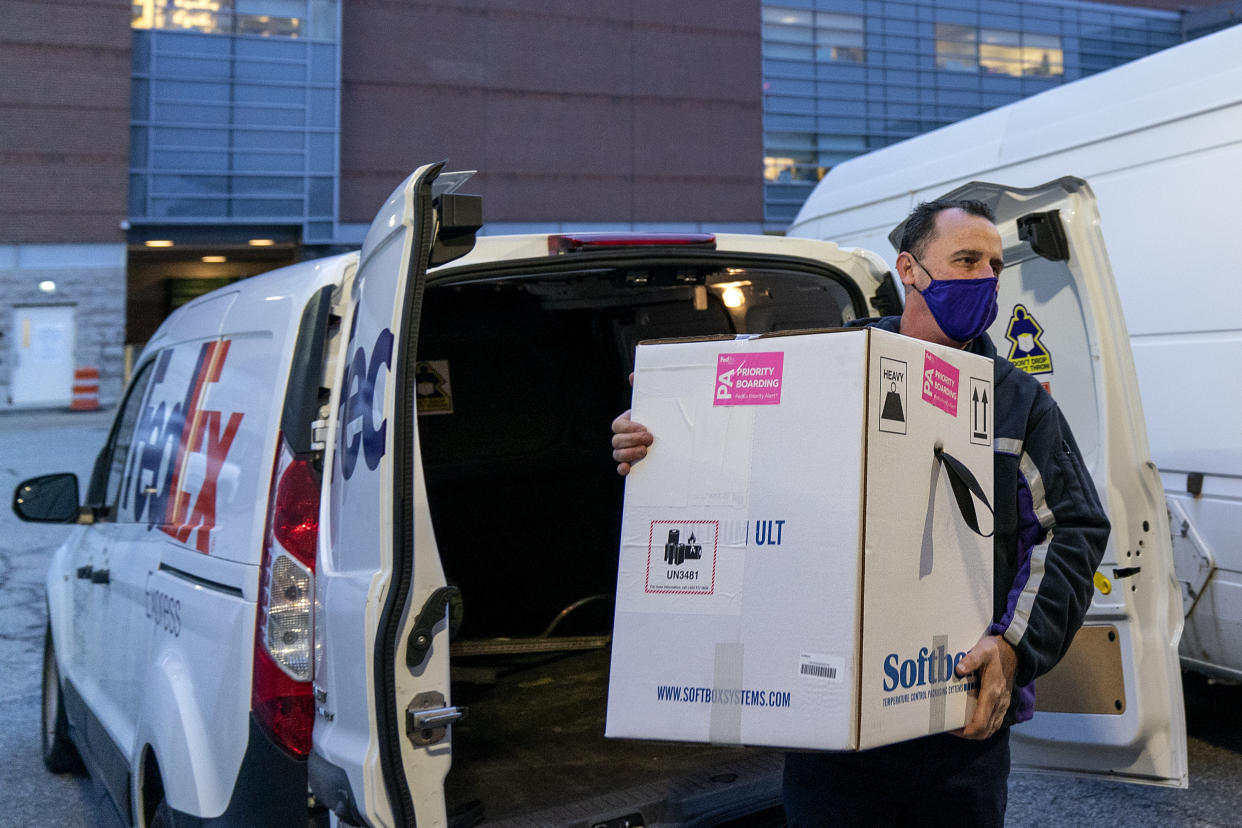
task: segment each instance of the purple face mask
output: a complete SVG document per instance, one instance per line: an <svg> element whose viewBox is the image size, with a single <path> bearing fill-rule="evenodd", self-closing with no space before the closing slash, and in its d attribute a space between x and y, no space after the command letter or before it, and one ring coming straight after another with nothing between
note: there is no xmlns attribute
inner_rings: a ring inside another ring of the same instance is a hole
<svg viewBox="0 0 1242 828"><path fill-rule="evenodd" d="M935 279L916 257L915 261L927 274L931 282L927 288L919 291L937 324L947 336L957 342L968 342L982 334L996 318L998 311L997 297L998 277L970 279Z"/></svg>

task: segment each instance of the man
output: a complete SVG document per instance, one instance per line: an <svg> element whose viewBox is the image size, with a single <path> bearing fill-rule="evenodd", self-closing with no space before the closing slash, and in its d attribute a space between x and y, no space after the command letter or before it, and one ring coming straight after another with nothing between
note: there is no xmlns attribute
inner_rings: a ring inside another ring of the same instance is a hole
<svg viewBox="0 0 1242 828"><path fill-rule="evenodd" d="M1056 404L1035 379L1000 357L985 331L997 315L998 278L1003 266L1003 249L990 207L977 201L942 201L920 204L907 220L895 267L907 294L902 315L857 322L982 355L994 360L995 444L994 622L956 668L959 675L978 672L980 689L973 717L962 730L855 753L791 753L786 756L784 791L788 825L1003 825L1007 795L1009 725L1029 719L1034 711L1034 679L1051 669L1064 654L1090 605L1094 574L1104 551L1110 527L1071 432ZM645 455L654 437L626 412L613 422L613 456L622 475Z"/></svg>

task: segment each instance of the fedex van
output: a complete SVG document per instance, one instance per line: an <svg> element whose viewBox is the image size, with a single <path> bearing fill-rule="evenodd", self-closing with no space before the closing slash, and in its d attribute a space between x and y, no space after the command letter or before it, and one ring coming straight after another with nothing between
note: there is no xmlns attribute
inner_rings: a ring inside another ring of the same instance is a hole
<svg viewBox="0 0 1242 828"><path fill-rule="evenodd" d="M1028 188L1067 174L1088 180L1100 208L1100 227L1114 270L1133 355L1151 449L1166 494L1185 624L1180 650L1183 666L1229 681L1242 681L1242 432L1229 414L1242 400L1237 367L1242 360L1242 324L1226 297L1236 292L1234 200L1242 188L1242 29L1234 27L839 164L816 188L789 229L789 234L867 248L895 260L889 233L914 205L975 181L996 181ZM1012 303L990 329L997 346L1008 346L1010 358L1048 383L1059 400L1075 380L1060 353L1064 334L1038 313L1023 313Z"/></svg>
<svg viewBox="0 0 1242 828"><path fill-rule="evenodd" d="M142 353L82 499L74 475L49 474L18 485L13 508L23 519L77 523L48 568L42 753L52 771L85 763L126 825L204 825L709 825L780 810L781 754L767 749L604 740L606 684L628 679L608 672L622 486L603 442L610 419L626 405L635 344L642 339L699 334L739 334L834 326L892 305L879 257L823 241L720 234L578 234L478 237L480 200L455 192L465 177L430 164L412 174L379 210L360 252L298 264L207 294L170 315ZM1090 192L1073 181L1034 192L991 191L1005 237L1027 253L1012 287L1069 297L1037 312L1076 331L1058 355L1082 390L1067 408L1115 527L1088 621L1062 665L1041 680L1033 737L1014 762L1031 768L1177 786L1186 785L1186 742L1175 651L1178 613L1165 511L1137 412L1137 388L1106 260L1097 251ZM1016 241L1027 226L1040 227L1032 241Z"/></svg>

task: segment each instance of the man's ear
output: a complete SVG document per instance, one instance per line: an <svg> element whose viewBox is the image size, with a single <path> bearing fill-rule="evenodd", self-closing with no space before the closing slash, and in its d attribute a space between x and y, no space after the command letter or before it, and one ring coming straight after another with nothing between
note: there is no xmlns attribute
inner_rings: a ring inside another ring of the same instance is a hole
<svg viewBox="0 0 1242 828"><path fill-rule="evenodd" d="M895 263L898 277L907 290L907 292L914 287L915 281L915 271L916 267L913 256L908 251L902 251L898 256Z"/></svg>

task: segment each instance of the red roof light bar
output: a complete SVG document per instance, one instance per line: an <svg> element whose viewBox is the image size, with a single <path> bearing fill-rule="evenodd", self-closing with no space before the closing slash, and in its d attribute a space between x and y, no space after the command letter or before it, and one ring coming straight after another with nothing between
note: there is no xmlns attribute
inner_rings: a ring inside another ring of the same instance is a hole
<svg viewBox="0 0 1242 828"><path fill-rule="evenodd" d="M679 247L714 250L716 246L715 234L708 233L627 233L586 232L582 233L558 234L548 236L548 249L550 256L589 249L606 248Z"/></svg>

